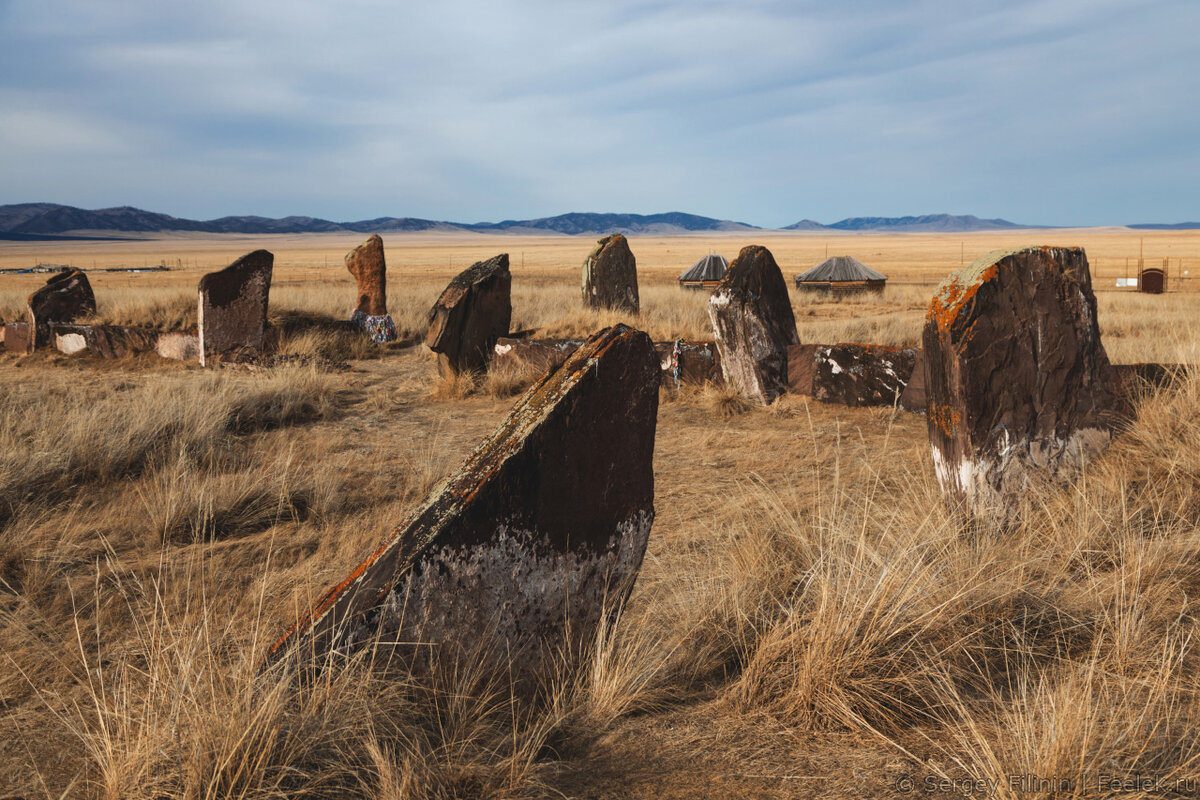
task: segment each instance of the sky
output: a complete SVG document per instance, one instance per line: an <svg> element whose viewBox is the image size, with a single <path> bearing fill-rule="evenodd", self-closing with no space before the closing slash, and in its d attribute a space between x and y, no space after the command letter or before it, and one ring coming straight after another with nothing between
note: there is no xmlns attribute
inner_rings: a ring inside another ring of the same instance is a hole
<svg viewBox="0 0 1200 800"><path fill-rule="evenodd" d="M465 222L543 217L574 211L645 213L682 211L774 228L808 218L827 223L846 217L952 213L1055 226L1200 221L1200 4L1194 0L842 0L838 2L485 0L394 1L226 0L0 0L0 203L44 201L91 208L130 205L183 217L308 215L343 221L396 215Z"/></svg>

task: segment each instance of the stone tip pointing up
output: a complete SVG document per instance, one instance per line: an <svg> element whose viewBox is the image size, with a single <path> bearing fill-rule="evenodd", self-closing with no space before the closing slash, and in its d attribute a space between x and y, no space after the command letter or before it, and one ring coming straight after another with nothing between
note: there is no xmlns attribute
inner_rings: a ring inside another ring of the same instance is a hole
<svg viewBox="0 0 1200 800"><path fill-rule="evenodd" d="M1087 259L1083 249L1035 247L1012 251L995 251L943 280L930 305L923 334L927 421L937 477L953 506L987 516L1007 517L1030 485L1065 477L1105 447L1126 409L1101 340Z"/></svg>
<svg viewBox="0 0 1200 800"><path fill-rule="evenodd" d="M274 645L268 660L278 659L302 642L301 653L348 652L379 634L384 641L467 647L498 636L495 666L536 673L543 656L563 650L575 653L594 633L603 615L626 599L642 562L653 517L653 460L660 365L647 334L618 325L591 336L560 367L530 388L494 434L357 568L330 590ZM417 647L413 655L419 660L427 647Z"/></svg>
<svg viewBox="0 0 1200 800"><path fill-rule="evenodd" d="M257 250L243 256L227 267L217 272L206 274L199 282L198 322L200 364L205 365L208 356L242 350L258 353L262 352L273 264L273 254L265 250Z"/></svg>
<svg viewBox="0 0 1200 800"><path fill-rule="evenodd" d="M743 248L710 298L709 313L720 355L720 363L726 383L734 387L747 398L765 406L788 389L788 347L800 344L786 283L770 251L757 244Z"/></svg>
<svg viewBox="0 0 1200 800"><path fill-rule="evenodd" d="M599 240L583 264L582 295L584 307L619 310L637 314L640 308L635 257L632 253L625 237L620 234L613 234Z"/></svg>
<svg viewBox="0 0 1200 800"><path fill-rule="evenodd" d="M357 305L351 316L352 321L379 344L397 340L395 325L387 311L386 294L386 265L382 238L377 234L372 234L369 238L348 253L345 258L346 268L357 280Z"/></svg>
<svg viewBox="0 0 1200 800"><path fill-rule="evenodd" d="M52 326L56 324L67 324L96 312L96 301L86 274L77 269L69 269L54 275L44 285L29 296L27 310L27 322L29 326L31 350L53 344Z"/></svg>
<svg viewBox="0 0 1200 800"><path fill-rule="evenodd" d="M487 261L478 262L454 278L430 310L426 345L438 355L439 370L444 375L486 370L497 338L508 335L511 319L511 278L508 255L501 254Z"/></svg>

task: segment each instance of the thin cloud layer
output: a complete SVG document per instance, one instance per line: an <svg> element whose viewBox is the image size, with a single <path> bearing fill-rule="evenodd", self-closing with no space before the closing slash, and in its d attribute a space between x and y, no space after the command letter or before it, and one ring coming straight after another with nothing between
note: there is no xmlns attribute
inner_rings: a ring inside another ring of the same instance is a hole
<svg viewBox="0 0 1200 800"><path fill-rule="evenodd" d="M277 2L192 4L0 1L0 202L43 200L93 207L128 203L183 216L312 214L340 220L392 215L472 221L542 216L574 210L650 212L681 210L775 227L798 220L946 211L1045 224L1114 224L1200 217L1193 181L1200 167L1200 58L1194 40L1200 9L1192 0L1132 3L1114 0L995 2L624 2L603 6L555 2Z"/></svg>

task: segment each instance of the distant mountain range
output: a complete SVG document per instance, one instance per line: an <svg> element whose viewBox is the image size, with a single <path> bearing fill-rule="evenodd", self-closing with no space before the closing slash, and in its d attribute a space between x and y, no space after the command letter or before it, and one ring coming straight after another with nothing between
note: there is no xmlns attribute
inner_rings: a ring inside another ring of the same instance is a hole
<svg viewBox="0 0 1200 800"><path fill-rule="evenodd" d="M29 240L100 237L109 238L122 233L192 232L238 234L284 234L334 232L377 233L423 231L468 231L494 233L553 233L569 235L599 235L612 233L664 235L691 232L762 230L754 225L677 212L650 215L626 214L574 213L529 220L506 220L499 222L460 223L405 217L384 217L352 222L337 222L305 216L292 216L276 219L257 216L231 216L205 221L185 219L126 206L92 211L48 202L0 206L0 239ZM969 215L934 214L902 217L852 217L827 225L806 219L783 228L792 231L905 232L962 232L1043 227L1017 224L1001 219L982 219ZM1152 230L1179 230L1200 227L1200 223L1140 224L1128 227Z"/></svg>

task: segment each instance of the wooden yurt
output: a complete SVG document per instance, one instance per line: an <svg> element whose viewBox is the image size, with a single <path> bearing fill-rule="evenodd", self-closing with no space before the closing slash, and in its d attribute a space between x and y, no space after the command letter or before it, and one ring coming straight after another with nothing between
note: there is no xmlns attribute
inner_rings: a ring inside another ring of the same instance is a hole
<svg viewBox="0 0 1200 800"><path fill-rule="evenodd" d="M723 278L728 268L728 260L719 255L711 254L703 257L679 277L680 286L686 288L712 288L718 285Z"/></svg>
<svg viewBox="0 0 1200 800"><path fill-rule="evenodd" d="M875 292L882 292L886 284L887 276L872 269L851 256L834 256L826 259L800 275L795 276L796 287L801 290L840 294L845 294L868 291Z"/></svg>

